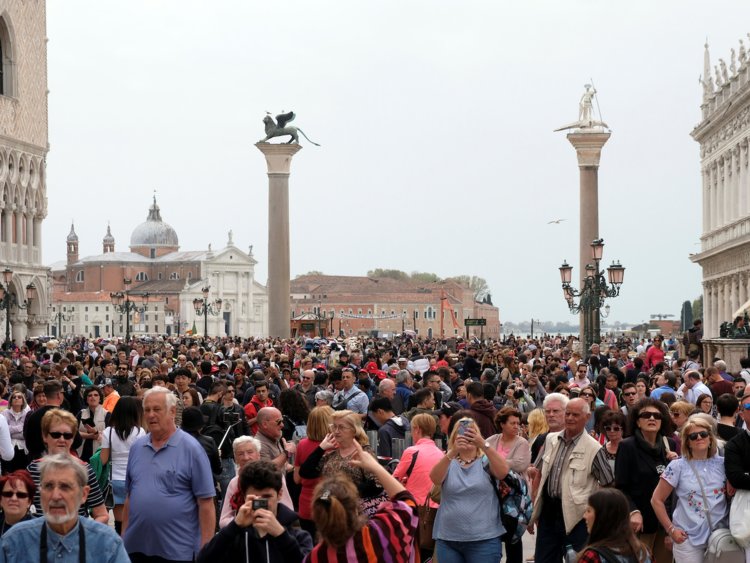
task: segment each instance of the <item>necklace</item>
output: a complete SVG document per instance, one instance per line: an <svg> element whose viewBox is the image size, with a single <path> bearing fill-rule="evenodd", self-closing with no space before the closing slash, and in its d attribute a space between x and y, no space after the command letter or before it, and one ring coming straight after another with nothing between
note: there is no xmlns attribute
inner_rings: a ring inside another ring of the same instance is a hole
<svg viewBox="0 0 750 563"><path fill-rule="evenodd" d="M465 460L459 456L456 457L456 458L460 466L465 467L469 465L479 458L476 456L469 460Z"/></svg>

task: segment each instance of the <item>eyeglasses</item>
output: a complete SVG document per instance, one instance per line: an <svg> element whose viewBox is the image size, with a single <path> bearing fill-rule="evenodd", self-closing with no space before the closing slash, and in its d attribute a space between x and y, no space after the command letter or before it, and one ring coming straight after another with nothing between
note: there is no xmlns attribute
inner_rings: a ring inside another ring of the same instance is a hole
<svg viewBox="0 0 750 563"><path fill-rule="evenodd" d="M284 424L283 419L279 419L275 421L274 421L276 425L281 426Z"/></svg>
<svg viewBox="0 0 750 563"><path fill-rule="evenodd" d="M650 411L647 411L639 413L638 418L643 420L650 419L660 420L661 415L657 412Z"/></svg>
<svg viewBox="0 0 750 563"><path fill-rule="evenodd" d="M26 492L18 491L2 491L2 494L1 492L3 498L11 498L14 496L19 499L25 499L29 498L30 495Z"/></svg>
<svg viewBox="0 0 750 563"><path fill-rule="evenodd" d="M636 392L625 392L624 391L623 396L633 396L637 394Z"/></svg>
<svg viewBox="0 0 750 563"><path fill-rule="evenodd" d="M55 439L65 438L63 439L67 440L72 440L74 437L74 433L70 432L60 432L52 431L47 434L52 438Z"/></svg>
<svg viewBox="0 0 750 563"><path fill-rule="evenodd" d="M695 441L699 439L703 439L708 438L709 434L710 433L704 430L703 431L691 433L687 435L688 439L691 441Z"/></svg>
<svg viewBox="0 0 750 563"><path fill-rule="evenodd" d="M742 410L750 410L750 401L749 403L745 403L740 406L744 409Z"/></svg>
<svg viewBox="0 0 750 563"><path fill-rule="evenodd" d="M680 416L681 414L680 412L674 411L670 411L670 415L673 417Z"/></svg>
<svg viewBox="0 0 750 563"><path fill-rule="evenodd" d="M332 431L342 431L349 430L352 428L346 425L338 425L330 424L328 428Z"/></svg>
<svg viewBox="0 0 750 563"><path fill-rule="evenodd" d="M610 425L606 426L605 425L604 430L607 432L617 432L622 430L622 427L620 426L608 426Z"/></svg>

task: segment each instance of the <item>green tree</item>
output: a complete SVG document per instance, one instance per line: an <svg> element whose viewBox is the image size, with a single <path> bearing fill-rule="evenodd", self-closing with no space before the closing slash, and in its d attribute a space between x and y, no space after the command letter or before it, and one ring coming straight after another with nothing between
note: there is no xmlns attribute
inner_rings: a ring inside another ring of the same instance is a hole
<svg viewBox="0 0 750 563"><path fill-rule="evenodd" d="M309 276L321 276L325 274L321 271L317 270L312 270L302 275Z"/></svg>
<svg viewBox="0 0 750 563"><path fill-rule="evenodd" d="M433 283L441 281L441 280L436 274L427 272L420 272L412 271L409 277L411 281L421 283Z"/></svg>
<svg viewBox="0 0 750 563"><path fill-rule="evenodd" d="M477 276L461 275L448 278L449 279L454 280L467 286L473 291L475 301L482 301L489 292L489 287L486 280L484 278Z"/></svg>
<svg viewBox="0 0 750 563"><path fill-rule="evenodd" d="M367 272L367 277L374 278L386 278L404 281L409 281L409 276L406 272L399 270L393 269L389 269L377 268Z"/></svg>
<svg viewBox="0 0 750 563"><path fill-rule="evenodd" d="M695 299L692 303L692 307L693 319L703 319L703 297L702 295ZM692 321L691 324L692 326Z"/></svg>

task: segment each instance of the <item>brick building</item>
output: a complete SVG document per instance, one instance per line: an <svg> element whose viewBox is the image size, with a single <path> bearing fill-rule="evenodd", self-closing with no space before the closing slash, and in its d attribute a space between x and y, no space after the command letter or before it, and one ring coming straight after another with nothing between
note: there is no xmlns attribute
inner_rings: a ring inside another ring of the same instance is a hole
<svg viewBox="0 0 750 563"><path fill-rule="evenodd" d="M327 336L367 334L393 334L411 330L426 337L440 337L442 316L442 334L448 337L467 335L464 320L470 318L486 318L486 327L469 327L469 335L499 338L500 330L499 309L491 304L476 302L471 289L451 280L437 283L421 284L390 279L347 276L304 275L291 281L291 323L292 335Z"/></svg>

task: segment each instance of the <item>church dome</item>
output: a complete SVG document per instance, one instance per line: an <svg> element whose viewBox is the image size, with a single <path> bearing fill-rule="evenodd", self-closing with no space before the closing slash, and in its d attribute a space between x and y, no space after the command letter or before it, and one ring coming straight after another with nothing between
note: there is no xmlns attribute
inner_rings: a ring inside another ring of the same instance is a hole
<svg viewBox="0 0 750 563"><path fill-rule="evenodd" d="M179 247L177 232L171 226L163 221L160 214L160 209L154 196L154 201L151 207L146 221L137 226L132 233L130 243L131 248L144 246L153 247Z"/></svg>

